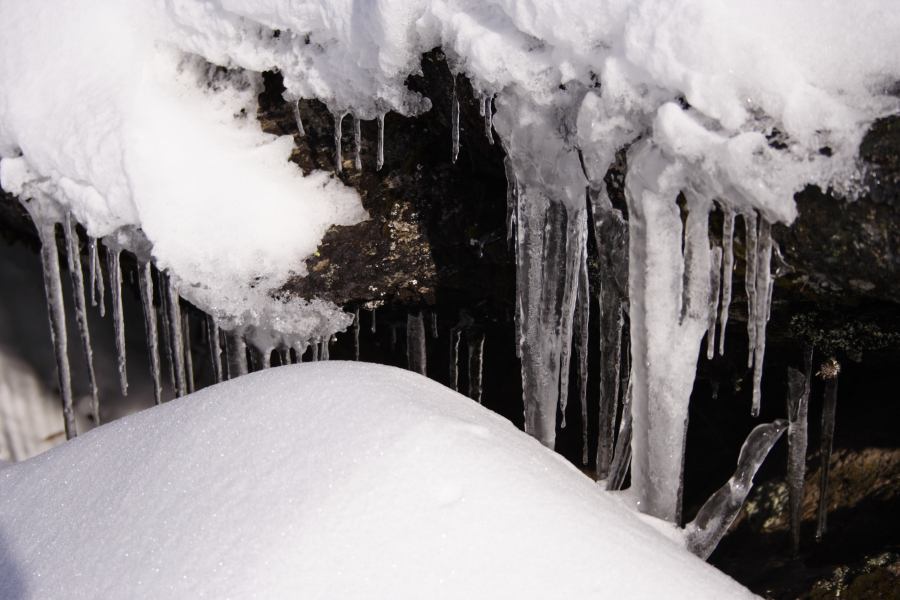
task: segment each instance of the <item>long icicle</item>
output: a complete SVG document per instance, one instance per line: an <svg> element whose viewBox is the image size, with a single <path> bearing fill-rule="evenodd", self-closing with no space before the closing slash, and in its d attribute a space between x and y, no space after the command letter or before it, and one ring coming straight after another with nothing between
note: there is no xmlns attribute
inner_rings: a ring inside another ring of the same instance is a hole
<svg viewBox="0 0 900 600"><path fill-rule="evenodd" d="M56 238L55 222L41 220L31 213L41 241L41 254L42 268L48 312L51 338L55 353L62 405L66 438L71 439L78 435L73 402L70 367L67 351L67 335L63 295Z"/></svg>
<svg viewBox="0 0 900 600"><path fill-rule="evenodd" d="M469 397L481 404L482 398L483 364L485 336L484 332L479 330L469 330L466 335L468 344L468 365Z"/></svg>
<svg viewBox="0 0 900 600"><path fill-rule="evenodd" d="M191 343L191 334L190 321L189 312L182 312L182 336L184 347L184 352L185 368L187 389L188 393L193 393L195 390L193 362Z"/></svg>
<svg viewBox="0 0 900 600"><path fill-rule="evenodd" d="M341 112L333 112L334 122L334 143L335 147L334 162L334 168L336 173L340 174L343 170L342 163L342 121L345 113Z"/></svg>
<svg viewBox="0 0 900 600"><path fill-rule="evenodd" d="M84 280L81 259L79 239L76 232L71 213L66 212L64 223L64 233L66 241L68 264L71 280L75 305L75 314L81 340L87 368L88 381L91 392L91 412L95 426L100 424L100 410L98 389L93 361L93 353L87 317L87 306L84 287Z"/></svg>
<svg viewBox="0 0 900 600"><path fill-rule="evenodd" d="M457 77L454 73L453 78L451 105L451 160L454 165L458 158L460 146L460 133L459 128L460 110L457 92Z"/></svg>
<svg viewBox="0 0 900 600"><path fill-rule="evenodd" d="M722 297L719 321L719 354L724 356L725 348L725 335L732 295L732 287L734 264L734 250L733 246L735 219L735 212L728 204L723 204L722 207L724 215L722 241L723 254L722 267Z"/></svg>
<svg viewBox="0 0 900 600"><path fill-rule="evenodd" d="M356 307L354 313L353 331L354 351L354 360L359 362L360 356L360 330L361 326L360 319L360 311L359 307Z"/></svg>
<svg viewBox="0 0 900 600"><path fill-rule="evenodd" d="M751 413L753 417L759 416L761 408L761 383L763 372L767 321L769 312L770 290L772 282L771 273L771 259L772 249L771 224L766 218L760 217L759 221L756 269L756 292L755 296L756 308L753 313L754 323L756 333L754 348L752 406Z"/></svg>
<svg viewBox="0 0 900 600"><path fill-rule="evenodd" d="M384 146L385 124L385 114L382 113L377 116L377 140L376 163L376 171L380 171L384 164Z"/></svg>
<svg viewBox="0 0 900 600"><path fill-rule="evenodd" d="M187 390L187 383L185 359L184 342L182 331L182 322L180 302L180 298L170 274L166 277L166 291L168 315L168 321L170 332L169 337L172 347L173 369L174 367L176 397L186 396Z"/></svg>
<svg viewBox="0 0 900 600"><path fill-rule="evenodd" d="M624 395L622 405L622 416L614 453L610 466L606 489L612 491L622 490L631 461L632 422L631 399L633 386L629 368L624 387Z"/></svg>
<svg viewBox="0 0 900 600"><path fill-rule="evenodd" d="M361 151L361 122L358 116L353 115L353 128L354 150L354 168L358 171L362 170Z"/></svg>
<svg viewBox="0 0 900 600"><path fill-rule="evenodd" d="M493 108L492 104L493 98L491 94L485 93L483 97L483 101L484 105L483 110L485 133L487 139L490 145L494 145L492 120Z"/></svg>
<svg viewBox="0 0 900 600"><path fill-rule="evenodd" d="M582 465L587 466L589 462L589 437L587 391L590 302L590 295L587 264L587 260L584 260L580 268L575 314L573 338L575 346L575 354L577 392L581 411L582 441Z"/></svg>
<svg viewBox="0 0 900 600"><path fill-rule="evenodd" d="M755 211L751 210L742 214L745 227L746 242L745 247L745 288L747 299L748 320L747 324L749 344L747 366L752 367L755 356L757 325L755 315L757 306L756 297L757 267L758 251L757 218Z"/></svg>
<svg viewBox="0 0 900 600"><path fill-rule="evenodd" d="M154 288L152 276L152 263L145 261L139 263L139 276L138 280L144 316L145 334L147 342L151 376L153 381L154 397L156 405L162 403L162 391L160 357L159 353L156 311L154 305Z"/></svg>
<svg viewBox="0 0 900 600"><path fill-rule="evenodd" d="M120 259L122 250L116 245L107 247L108 266L112 304L118 372L121 391L123 396L127 396L128 388L126 365L126 352L124 332L124 320L122 302L122 280Z"/></svg>
<svg viewBox="0 0 900 600"><path fill-rule="evenodd" d="M101 265L101 261L99 253L99 244L97 238L92 238L93 246L91 250L93 267L96 277L92 278L92 283L96 289L96 294L97 304L99 311L101 317L105 317L105 291L103 271Z"/></svg>
<svg viewBox="0 0 900 600"><path fill-rule="evenodd" d="M97 268L97 239L93 237L89 237L88 244L89 278L89 291L92 308L97 306L97 290L96 286Z"/></svg>
<svg viewBox="0 0 900 600"><path fill-rule="evenodd" d="M169 322L166 291L167 287L166 275L163 271L158 271L159 279L159 297L158 312L162 342L169 378L169 382L173 390L176 390L175 370L171 338L171 328Z"/></svg>
<svg viewBox="0 0 900 600"><path fill-rule="evenodd" d="M722 248L716 247L712 247L710 255L710 285L709 308L707 339L707 359L711 361L714 357L716 348L716 338L715 331L719 308L719 298L721 283L721 277L722 259L723 253Z"/></svg>
<svg viewBox="0 0 900 600"><path fill-rule="evenodd" d="M808 412L812 367L812 358L813 348L809 345L804 354L804 373L790 367L788 369L788 386L787 405L789 421L788 438L787 480L789 497L789 510L791 534L791 547L794 557L799 553L801 520L801 509L803 497L808 439Z"/></svg>
<svg viewBox="0 0 900 600"><path fill-rule="evenodd" d="M222 352L220 338L220 331L218 325L212 315L207 315L207 323L210 358L213 369L214 382L219 383L224 380L224 375L221 358Z"/></svg>
<svg viewBox="0 0 900 600"><path fill-rule="evenodd" d="M815 537L818 542L824 537L827 529L828 495L828 483L830 471L830 462L833 446L838 384L838 378L841 368L839 362L834 358L829 358L820 368L818 375L825 381L824 400L821 424L820 465L819 500L817 510L816 530Z"/></svg>

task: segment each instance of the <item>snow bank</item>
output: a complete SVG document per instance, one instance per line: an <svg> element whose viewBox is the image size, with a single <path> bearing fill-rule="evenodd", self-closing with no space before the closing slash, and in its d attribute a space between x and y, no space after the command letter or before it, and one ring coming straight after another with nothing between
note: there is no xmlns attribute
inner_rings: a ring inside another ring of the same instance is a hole
<svg viewBox="0 0 900 600"><path fill-rule="evenodd" d="M418 375L388 367L334 362L276 368L231 381L103 426L35 458L0 470L0 597L89 597L516 598L717 598L752 597L745 589L669 540L555 454L472 401Z"/></svg>

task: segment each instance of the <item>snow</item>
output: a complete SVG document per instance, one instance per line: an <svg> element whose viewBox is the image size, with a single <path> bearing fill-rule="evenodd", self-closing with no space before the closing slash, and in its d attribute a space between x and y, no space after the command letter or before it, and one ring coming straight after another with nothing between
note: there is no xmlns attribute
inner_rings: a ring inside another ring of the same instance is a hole
<svg viewBox="0 0 900 600"><path fill-rule="evenodd" d="M474 402L416 374L388 367L348 362L328 362L275 368L230 381L107 424L30 460L0 469L0 597L99 597L488 598L607 597L626 598L750 598L751 593L683 549L666 526L651 525L552 452Z"/></svg>

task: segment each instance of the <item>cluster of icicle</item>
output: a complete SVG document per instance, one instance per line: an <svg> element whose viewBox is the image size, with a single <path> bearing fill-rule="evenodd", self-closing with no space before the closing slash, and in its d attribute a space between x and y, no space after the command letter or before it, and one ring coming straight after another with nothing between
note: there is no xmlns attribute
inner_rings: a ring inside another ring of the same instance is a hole
<svg viewBox="0 0 900 600"><path fill-rule="evenodd" d="M195 387L192 341L191 313L201 314L199 309L186 310L188 304L180 296L170 274L155 269L150 252L150 244L140 230L132 228L120 230L102 239L89 238L87 244L88 276L85 280L80 240L72 214L50 197L28 197L20 200L34 222L41 244L41 258L52 344L54 348L67 440L77 435L68 352L65 308L57 240L57 225L62 226L76 320L86 364L91 396L91 417L95 424L100 424L100 399L93 363L93 354L87 316L87 297L102 317L106 314L104 271L101 262L101 247L105 249L107 273L121 394L127 396L128 386L122 292L123 288L122 254L127 251L133 254L137 267L137 278L143 311L150 370L156 404L163 401L163 365L167 366L170 384L176 398L193 392ZM206 315L205 322L197 326L208 342L213 378L217 383L246 373L252 368L269 368L274 351L280 363L299 362L309 348L310 360L328 360L331 335L308 340L258 327L223 329L212 316ZM161 347L166 361L161 360Z"/></svg>

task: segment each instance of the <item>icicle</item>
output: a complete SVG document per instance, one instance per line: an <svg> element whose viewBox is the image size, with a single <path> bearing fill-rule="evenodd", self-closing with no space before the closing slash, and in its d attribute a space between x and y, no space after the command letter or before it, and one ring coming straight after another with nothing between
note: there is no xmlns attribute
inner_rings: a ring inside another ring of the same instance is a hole
<svg viewBox="0 0 900 600"><path fill-rule="evenodd" d="M306 342L302 342L296 341L292 345L294 356L293 364L298 364L304 361L302 358L305 352L308 345Z"/></svg>
<svg viewBox="0 0 900 600"><path fill-rule="evenodd" d="M105 290L103 272L99 253L98 240L92 238L93 243L92 254L93 269L96 275L93 280L96 290L97 305L99 309L100 316L105 318Z"/></svg>
<svg viewBox="0 0 900 600"><path fill-rule="evenodd" d="M127 396L128 387L126 367L126 352L124 332L124 323L122 298L121 263L120 265L121 250L118 246L113 247L107 247L108 267L110 282L117 359L120 387L123 396Z"/></svg>
<svg viewBox="0 0 900 600"><path fill-rule="evenodd" d="M461 333L459 329L455 328L451 330L450 341L450 372L449 376L450 382L450 386L454 391L459 391L458 378L459 354L459 348Z"/></svg>
<svg viewBox="0 0 900 600"><path fill-rule="evenodd" d="M492 103L493 99L492 95L486 93L483 97L483 105L482 114L484 118L485 135L490 145L494 145L492 118L493 110Z"/></svg>
<svg viewBox="0 0 900 600"><path fill-rule="evenodd" d="M755 212L751 210L742 214L745 226L746 241L745 250L745 288L747 297L748 319L747 323L749 344L748 353L748 367L752 367L755 356L756 345L757 323L755 316L757 305L756 296L758 248L757 223L757 217Z"/></svg>
<svg viewBox="0 0 900 600"><path fill-rule="evenodd" d="M477 331L469 330L466 335L468 346L468 368L469 390L469 397L481 404L482 398L483 363L484 351L485 335L483 331Z"/></svg>
<svg viewBox="0 0 900 600"><path fill-rule="evenodd" d="M614 449L616 413L620 394L620 378L624 316L624 308L627 304L628 242L629 238L628 225L619 210L613 208L605 188L588 191L588 206L591 211L592 235L597 251L600 274L599 302L600 306L600 352L601 358L598 439L596 466L598 478L604 479L608 477Z"/></svg>
<svg viewBox="0 0 900 600"><path fill-rule="evenodd" d="M426 348L425 327L422 313L408 313L406 331L407 335L406 344L408 369L415 372L426 375Z"/></svg>
<svg viewBox="0 0 900 600"><path fill-rule="evenodd" d="M264 370L271 368L271 358L274 348L270 346L260 350L261 354L261 368Z"/></svg>
<svg viewBox="0 0 900 600"><path fill-rule="evenodd" d="M716 344L715 330L719 309L719 298L721 283L721 277L722 259L723 253L722 248L716 247L710 249L710 284L707 340L707 359L712 360L715 354Z"/></svg>
<svg viewBox="0 0 900 600"><path fill-rule="evenodd" d="M357 306L354 313L353 331L354 349L354 360L359 362L360 356L360 337L359 339L361 323L360 322L360 311Z"/></svg>
<svg viewBox="0 0 900 600"><path fill-rule="evenodd" d="M577 391L581 412L582 438L582 465L589 465L589 438L587 393L590 296L587 265L587 259L582 262L578 278L578 285L573 332L573 339L575 347L575 358Z"/></svg>
<svg viewBox="0 0 900 600"><path fill-rule="evenodd" d="M335 171L340 174L342 171L342 120L346 113L340 112L333 112L334 124L334 143L335 147L334 164Z"/></svg>
<svg viewBox="0 0 900 600"><path fill-rule="evenodd" d="M330 360L330 338L326 337L326 338L320 341L320 345L319 360L324 361Z"/></svg>
<svg viewBox="0 0 900 600"><path fill-rule="evenodd" d="M184 355L187 393L193 393L195 389L193 363L191 342L189 314L186 312L182 312L182 336L184 347Z"/></svg>
<svg viewBox="0 0 900 600"><path fill-rule="evenodd" d="M290 364L290 348L283 345L279 346L278 350L280 365L283 366Z"/></svg>
<svg viewBox="0 0 900 600"><path fill-rule="evenodd" d="M66 438L71 439L77 435L77 430L72 392L70 367L67 352L67 335L64 303L59 264L58 249L56 239L55 222L39 218L26 203L25 207L30 212L41 241L41 254L42 268L48 312L51 338L55 353L62 405Z"/></svg>
<svg viewBox="0 0 900 600"><path fill-rule="evenodd" d="M93 355L89 328L87 318L87 307L85 293L79 241L71 213L66 213L64 221L64 232L67 250L68 266L71 278L75 308L76 322L78 326L87 368L88 381L91 392L91 412L95 425L100 425L100 414L98 390L93 361Z"/></svg>
<svg viewBox="0 0 900 600"><path fill-rule="evenodd" d="M790 367L788 369L788 384L787 407L789 419L787 476L792 553L795 557L799 553L801 518L801 508L803 497L808 439L808 401L809 401L812 365L812 348L810 345L805 352L804 361L805 374Z"/></svg>
<svg viewBox="0 0 900 600"><path fill-rule="evenodd" d="M361 156L361 123L359 117L353 114L353 127L354 149L354 167L357 171L361 171L362 167Z"/></svg>
<svg viewBox="0 0 900 600"><path fill-rule="evenodd" d="M825 381L823 410L821 424L820 465L819 500L817 510L816 531L815 535L817 542L822 539L827 530L828 492L828 482L830 471L830 461L833 447L838 381L841 366L835 358L831 358L821 365L818 375Z"/></svg>
<svg viewBox="0 0 900 600"><path fill-rule="evenodd" d="M735 221L735 212L729 205L722 205L724 215L722 240L723 248L722 275L722 297L719 324L719 354L724 356L725 344L725 335L732 295L732 278L734 267L734 258L733 241Z"/></svg>
<svg viewBox="0 0 900 600"><path fill-rule="evenodd" d="M371 324L370 331L372 334L376 333L376 308L373 307L370 312L371 316Z"/></svg>
<svg viewBox="0 0 900 600"><path fill-rule="evenodd" d="M587 250L586 237L582 237L569 248L580 251L575 268L567 270L564 285L562 304L566 311L562 315L560 331L561 343L560 352L559 395L558 404L561 415L561 427L566 428L566 412L568 400L570 369L570 363L575 315L577 308L578 289L582 271L586 272Z"/></svg>
<svg viewBox="0 0 900 600"><path fill-rule="evenodd" d="M756 268L756 291L755 295L756 307L752 314L755 322L755 333L753 368L753 390L751 415L755 417L759 416L761 405L761 381L763 373L767 320L769 311L770 289L772 282L770 266L772 250L771 225L766 219L761 217L759 221Z"/></svg>
<svg viewBox="0 0 900 600"><path fill-rule="evenodd" d="M210 358L213 369L214 382L219 383L225 379L222 365L221 356L222 352L220 338L220 330L212 315L207 315L207 323Z"/></svg>
<svg viewBox="0 0 900 600"><path fill-rule="evenodd" d="M507 182L507 214L506 218L507 230L507 243L512 246L516 238L517 205L518 199L518 184L512 164L508 156L504 158L504 164Z"/></svg>
<svg viewBox="0 0 900 600"><path fill-rule="evenodd" d="M439 338L438 322L438 318L437 313L432 311L430 314L430 321L431 337L435 339Z"/></svg>
<svg viewBox="0 0 900 600"><path fill-rule="evenodd" d="M460 112L459 102L457 94L457 90L456 75L454 75L453 80L451 104L451 161L455 164L458 158L460 146L460 137L459 126Z"/></svg>
<svg viewBox="0 0 900 600"><path fill-rule="evenodd" d="M632 379L629 374L625 388L625 395L623 399L622 417L618 434L616 441L615 450L607 479L607 490L614 491L622 489L631 461L632 422L631 399L633 389L632 384Z"/></svg>
<svg viewBox="0 0 900 600"><path fill-rule="evenodd" d="M686 526L685 533L688 550L704 559L709 557L738 515L752 487L753 478L766 456L787 427L787 420L780 419L771 423L759 425L752 430L741 448L736 471L730 479L704 503L694 520Z"/></svg>
<svg viewBox="0 0 900 600"><path fill-rule="evenodd" d="M156 313L154 305L154 288L152 276L152 264L148 261L139 262L139 276L138 281L144 317L144 321L151 375L153 382L155 404L160 404L162 400L162 389Z"/></svg>
<svg viewBox="0 0 900 600"><path fill-rule="evenodd" d="M298 100L292 104L293 114L298 131L298 136L303 137L306 135L300 111L300 99L296 99Z"/></svg>
<svg viewBox="0 0 900 600"><path fill-rule="evenodd" d="M89 285L91 305L93 307L97 307L97 284L96 280L97 276L97 239L93 237L89 237L88 246L89 274Z"/></svg>
<svg viewBox="0 0 900 600"><path fill-rule="evenodd" d="M379 171L382 169L384 162L384 144L385 122L385 114L378 114L377 121L377 143L376 166L376 170Z"/></svg>
<svg viewBox="0 0 900 600"><path fill-rule="evenodd" d="M166 289L167 285L165 273L158 271L159 279L159 296L158 315L160 323L160 329L165 357L168 368L169 382L173 390L176 389L174 359L172 351L171 330L167 305Z"/></svg>
<svg viewBox="0 0 900 600"><path fill-rule="evenodd" d="M240 330L236 329L225 333L226 345L226 351L229 379L233 379L240 376L245 375L249 372L246 343Z"/></svg>
<svg viewBox="0 0 900 600"><path fill-rule="evenodd" d="M310 362L315 362L319 361L319 351L320 347L317 341L313 341L310 345L311 349L311 353Z"/></svg>
<svg viewBox="0 0 900 600"><path fill-rule="evenodd" d="M187 383L185 357L184 338L182 332L182 320L180 302L180 298L172 280L171 273L165 278L166 306L168 312L169 338L172 349L173 366L175 379L175 389L176 397L181 397L187 394Z"/></svg>

